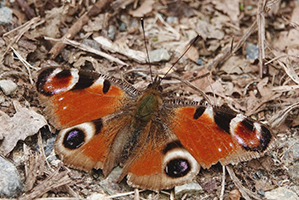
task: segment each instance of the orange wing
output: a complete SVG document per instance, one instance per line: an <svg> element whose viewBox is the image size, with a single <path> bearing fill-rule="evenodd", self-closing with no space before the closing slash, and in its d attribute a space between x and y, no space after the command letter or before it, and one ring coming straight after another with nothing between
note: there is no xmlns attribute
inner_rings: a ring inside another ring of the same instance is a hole
<svg viewBox="0 0 299 200"><path fill-rule="evenodd" d="M192 156L180 143L175 135L169 131L165 124L155 121L143 130L142 137L138 142L138 146L134 151L129 159L125 162L120 180L126 175L128 184L135 187L150 189L156 191L163 189L170 189L175 186L183 184L190 181L198 174L200 167L197 162Z"/></svg>
<svg viewBox="0 0 299 200"><path fill-rule="evenodd" d="M133 87L117 79L95 73L82 71L75 69L51 68L47 68L39 74L37 82L37 89L41 99L45 106L45 111L53 124L58 129L62 129L59 133L55 145L55 151L67 165L88 171L94 168L102 168L107 173L118 164L116 159L109 158L110 163L104 167L110 152L110 148L118 133L122 133L130 122L130 118L125 115L123 107L133 102L138 93Z"/></svg>
<svg viewBox="0 0 299 200"><path fill-rule="evenodd" d="M243 115L234 113L222 112L221 109L214 109L210 106L206 107L202 106L195 107L191 106L183 107L175 108L171 120L168 120L170 129L178 138L182 144L193 156L203 168L208 168L219 161L224 165L231 163L236 163L258 157L266 151L271 146L273 139L271 132L263 125L257 122L252 121L248 119Z"/></svg>
<svg viewBox="0 0 299 200"><path fill-rule="evenodd" d="M106 177L112 169L119 164L119 154L111 154L111 148L117 139L120 134L124 134L128 129L128 125L130 121L130 118L123 115L119 121L118 117L111 119L109 117L105 117L89 122L82 123L69 128L63 129L59 132L55 145L55 151L60 157L63 162L69 166L82 170L89 171L93 168L97 169L101 168ZM120 145L119 143L116 144Z"/></svg>
<svg viewBox="0 0 299 200"><path fill-rule="evenodd" d="M135 89L117 79L107 77L96 73L80 71L75 69L49 68L42 71L39 75L37 82L37 89L44 104L46 113L55 127L59 129L69 127L106 116L118 112L123 105L138 92Z"/></svg>

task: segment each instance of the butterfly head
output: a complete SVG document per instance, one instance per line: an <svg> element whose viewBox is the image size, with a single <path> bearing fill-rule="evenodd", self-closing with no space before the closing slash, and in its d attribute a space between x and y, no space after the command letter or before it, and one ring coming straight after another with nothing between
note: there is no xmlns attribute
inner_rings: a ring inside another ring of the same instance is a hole
<svg viewBox="0 0 299 200"><path fill-rule="evenodd" d="M162 78L161 78L157 76L157 78L156 76L152 83L148 85L147 89L150 89L155 90L161 93L163 90L163 89L161 85Z"/></svg>

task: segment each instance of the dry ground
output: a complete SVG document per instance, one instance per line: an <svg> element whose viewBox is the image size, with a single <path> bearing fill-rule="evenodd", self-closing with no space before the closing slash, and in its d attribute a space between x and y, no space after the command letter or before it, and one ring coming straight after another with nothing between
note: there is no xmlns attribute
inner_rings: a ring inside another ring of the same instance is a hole
<svg viewBox="0 0 299 200"><path fill-rule="evenodd" d="M10 119L15 128L8 128L4 123L0 136L6 132L16 136L10 140L7 135L0 144L2 155L13 161L21 174L26 188L22 198L27 199L40 197L47 198L65 197L88 198L93 192L104 196L115 195L133 190L124 183L116 184L114 179L104 181L100 171L89 174L61 167L61 162L54 157L53 146L55 129L51 125L38 131L45 123L42 107L38 101L34 83L39 69L49 66L61 66L88 69L107 74L124 79L138 88L144 88L150 81L149 66L146 62L145 46L139 18L144 17L144 28L149 51L162 48L170 52L170 60L152 63L153 74L164 74L180 56L198 33L201 37L178 62L163 85L168 98L179 96L194 100L201 100L202 96L196 91L182 83L177 77L189 82L206 93L215 105L226 104L233 109L268 124L273 130L276 140L276 145L265 157L236 165L231 167L231 175L226 175L224 196L221 195L222 167L218 164L208 170L202 170L196 179L203 189L199 194L186 193L182 198L189 199L206 199L223 198L239 199L242 193L245 199L262 198L265 192L281 187L289 189L299 195L299 177L290 169L297 169L299 157L296 153L299 149L298 144L298 111L299 79L298 75L299 35L299 1L235 0L182 0L178 1L156 0L134 0L101 1L97 3L88 0L72 1L57 0L53 1L43 1L20 0L13 2L5 1L6 6L13 10L13 18L10 24L0 25L0 80L12 80L17 85L17 89L8 94L0 90L0 106L3 116ZM140 193L141 198L170 198L166 195L148 191ZM37 118L24 122L29 112ZM121 198L133 199L132 194ZM18 112L20 117L15 117Z"/></svg>

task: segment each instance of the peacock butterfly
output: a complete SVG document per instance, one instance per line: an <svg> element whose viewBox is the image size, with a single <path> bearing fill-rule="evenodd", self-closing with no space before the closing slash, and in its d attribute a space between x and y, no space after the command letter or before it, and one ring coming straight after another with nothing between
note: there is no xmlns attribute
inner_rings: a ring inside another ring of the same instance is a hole
<svg viewBox="0 0 299 200"><path fill-rule="evenodd" d="M127 181L130 186L154 190L168 189L185 183L191 180L198 174L200 167L207 168L218 162L225 165L260 157L271 146L273 139L271 131L264 125L232 111L218 107L206 106L198 102L175 99L170 101L162 98L161 78L155 78L145 91L140 91L122 80L93 72L82 71L74 68L46 68L40 72L36 85L40 98L45 106L45 112L54 126L60 130L55 145L55 150L64 163L74 168L88 171L94 168L101 169L106 177L116 165L123 165L122 173L119 180L127 176Z"/></svg>

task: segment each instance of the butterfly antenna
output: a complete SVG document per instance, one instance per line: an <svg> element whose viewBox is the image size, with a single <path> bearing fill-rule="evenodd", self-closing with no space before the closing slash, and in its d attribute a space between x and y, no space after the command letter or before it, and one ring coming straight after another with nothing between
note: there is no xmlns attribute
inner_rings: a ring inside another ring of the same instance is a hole
<svg viewBox="0 0 299 200"><path fill-rule="evenodd" d="M152 70L152 66L151 64L149 55L147 45L145 33L144 24L144 20L145 19L141 18L141 23L143 34L145 49L146 49L147 61L149 65L150 69L151 81L153 82Z"/></svg>
<svg viewBox="0 0 299 200"><path fill-rule="evenodd" d="M173 68L178 62L189 50L192 46L198 39L200 36L198 35L190 42L188 47L184 52L172 65L164 75L162 78L163 80Z"/></svg>

